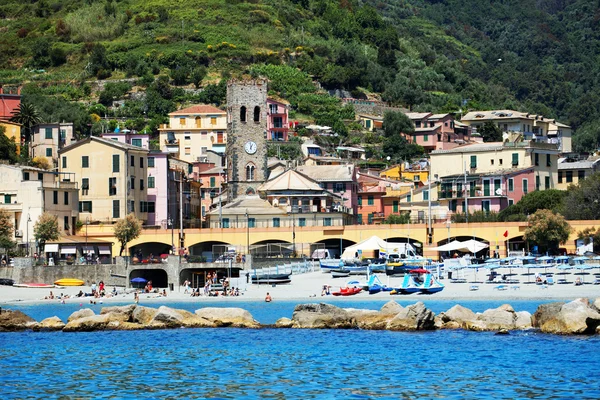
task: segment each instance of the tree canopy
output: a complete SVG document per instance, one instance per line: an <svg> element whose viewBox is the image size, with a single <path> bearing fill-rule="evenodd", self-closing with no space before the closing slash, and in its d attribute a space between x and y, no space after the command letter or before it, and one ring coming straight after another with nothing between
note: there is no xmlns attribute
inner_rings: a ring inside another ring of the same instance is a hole
<svg viewBox="0 0 600 400"><path fill-rule="evenodd" d="M12 248L14 244L12 237L13 231L14 229L12 221L12 216L7 212L3 210L0 210L0 247L5 248Z"/></svg>
<svg viewBox="0 0 600 400"><path fill-rule="evenodd" d="M17 161L16 146L15 142L13 138L8 138L5 134L5 128L2 126L0 126L0 159L7 160L11 163L15 163Z"/></svg>
<svg viewBox="0 0 600 400"><path fill-rule="evenodd" d="M560 244L565 243L569 238L572 228L564 217L549 210L540 209L528 218L528 226L525 231L524 235L524 239L534 245L539 245L539 252L549 252L556 253Z"/></svg>
<svg viewBox="0 0 600 400"><path fill-rule="evenodd" d="M113 228L114 234L117 239L120 242L121 246L119 254L121 256L127 245L131 241L135 239L140 235L142 228L142 222L134 216L136 214L130 213L124 218L117 221Z"/></svg>
<svg viewBox="0 0 600 400"><path fill-rule="evenodd" d="M595 220L600 219L600 173L594 173L576 185L570 186L566 194L563 213L566 218L570 220Z"/></svg>
<svg viewBox="0 0 600 400"><path fill-rule="evenodd" d="M525 195L515 204L508 207L501 211L498 216L501 221L525 221L528 215L535 213L538 209L548 209L556 213L562 213L564 200L567 193L565 191L554 189L550 189L546 190L539 190L531 192Z"/></svg>
<svg viewBox="0 0 600 400"><path fill-rule="evenodd" d="M57 216L56 216L46 212L40 215L34 226L34 236L36 240L39 244L42 249L47 241L51 241L58 240L59 236L59 232L58 221Z"/></svg>

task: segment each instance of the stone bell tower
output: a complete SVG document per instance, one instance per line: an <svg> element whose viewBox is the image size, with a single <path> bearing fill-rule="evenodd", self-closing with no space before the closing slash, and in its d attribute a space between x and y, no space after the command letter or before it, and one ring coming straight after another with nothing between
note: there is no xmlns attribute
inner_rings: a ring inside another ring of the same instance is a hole
<svg viewBox="0 0 600 400"><path fill-rule="evenodd" d="M228 181L228 201L230 202L236 198L241 196L258 194L257 189L259 185L266 181L268 172L267 165L267 80L230 80L227 86L227 116L228 120L227 133L227 145L226 149Z"/></svg>

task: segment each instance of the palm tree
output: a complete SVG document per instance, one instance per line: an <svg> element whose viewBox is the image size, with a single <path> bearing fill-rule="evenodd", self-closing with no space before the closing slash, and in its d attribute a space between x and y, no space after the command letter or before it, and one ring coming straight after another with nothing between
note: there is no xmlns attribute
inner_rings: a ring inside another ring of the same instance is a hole
<svg viewBox="0 0 600 400"><path fill-rule="evenodd" d="M22 125L24 129L25 138L28 143L30 140L33 126L38 125L41 121L38 113L33 104L26 102L21 102L17 111L13 112L13 116L11 117L11 121L16 122Z"/></svg>

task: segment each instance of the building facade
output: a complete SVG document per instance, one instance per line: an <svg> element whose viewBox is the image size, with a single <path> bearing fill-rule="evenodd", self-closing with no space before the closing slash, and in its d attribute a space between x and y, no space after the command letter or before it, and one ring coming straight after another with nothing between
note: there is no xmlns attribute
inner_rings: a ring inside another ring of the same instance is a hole
<svg viewBox="0 0 600 400"><path fill-rule="evenodd" d="M51 166L58 167L58 151L63 148L70 145L75 142L73 123L46 123L36 125L33 129L30 147L30 153L32 158L38 157L42 157L47 159Z"/></svg>
<svg viewBox="0 0 600 400"><path fill-rule="evenodd" d="M288 136L289 126L288 115L289 103L283 100L277 100L273 98L267 98L267 105L268 109L267 116L268 120L267 124L268 134L268 140L275 141L288 141Z"/></svg>
<svg viewBox="0 0 600 400"><path fill-rule="evenodd" d="M79 205L79 210L82 220L97 221L107 223L113 223L130 213L134 213L136 217L146 223L148 219L147 174L147 166L148 150L116 141L92 136L59 150L60 161L59 165L60 171L74 174L80 188Z"/></svg>
<svg viewBox="0 0 600 400"><path fill-rule="evenodd" d="M161 150L170 153L178 159L188 162L205 161L209 150L224 153L227 140L227 116L226 112L210 105L195 105L169 114L169 125L162 125L159 129Z"/></svg>

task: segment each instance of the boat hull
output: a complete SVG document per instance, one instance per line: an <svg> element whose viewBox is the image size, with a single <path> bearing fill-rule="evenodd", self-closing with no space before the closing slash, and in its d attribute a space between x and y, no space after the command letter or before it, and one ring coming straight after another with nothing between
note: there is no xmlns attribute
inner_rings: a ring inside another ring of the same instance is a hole
<svg viewBox="0 0 600 400"><path fill-rule="evenodd" d="M347 277L350 275L350 271L346 270L331 270L331 274L332 278L336 278Z"/></svg>
<svg viewBox="0 0 600 400"><path fill-rule="evenodd" d="M256 279L252 279L252 283L255 284L268 284L272 285L283 284L287 284L291 282L291 280L288 276L288 278L274 279L268 279L264 278Z"/></svg>
<svg viewBox="0 0 600 400"><path fill-rule="evenodd" d="M60 279L54 282L54 284L58 286L83 286L85 282L83 280L77 279Z"/></svg>
<svg viewBox="0 0 600 400"><path fill-rule="evenodd" d="M12 285L15 287L28 288L53 288L56 286L53 284L33 283L24 283L22 284L16 284Z"/></svg>

